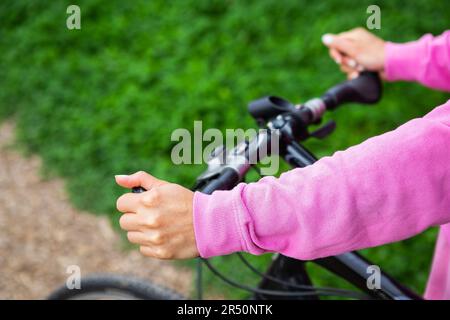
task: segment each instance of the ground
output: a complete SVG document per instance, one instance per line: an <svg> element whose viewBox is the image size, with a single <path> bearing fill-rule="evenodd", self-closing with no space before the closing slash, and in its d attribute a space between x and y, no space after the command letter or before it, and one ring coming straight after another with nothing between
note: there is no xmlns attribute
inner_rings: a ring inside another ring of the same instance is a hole
<svg viewBox="0 0 450 320"><path fill-rule="evenodd" d="M43 299L56 287L64 284L68 275L66 271L69 265L79 265L82 275L98 272L109 272L135 275L171 288L183 294L189 294L192 282L192 272L188 269L175 266L171 262L145 258L135 250L124 250L124 245L118 233L114 231L106 217L93 215L78 211L71 206L64 191L64 184L62 180L43 180L39 174L41 164L38 157L26 158L12 147L14 140L14 125L10 122L0 126L0 299Z"/></svg>

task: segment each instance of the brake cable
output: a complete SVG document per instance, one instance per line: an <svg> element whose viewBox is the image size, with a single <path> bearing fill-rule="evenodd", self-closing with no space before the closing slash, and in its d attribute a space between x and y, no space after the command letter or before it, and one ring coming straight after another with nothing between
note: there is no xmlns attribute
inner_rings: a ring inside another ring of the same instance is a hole
<svg viewBox="0 0 450 320"><path fill-rule="evenodd" d="M241 284L236 281L229 278L224 275L219 271L206 259L202 259L202 260L210 270L213 274L226 283L234 287L253 293L260 295L274 296L285 297L299 297L320 295L323 296L336 296L360 299L362 298L361 294L351 291L339 292L325 291L319 288L316 290L308 292L304 291L284 291L268 289L262 289ZM363 298L367 298L365 294Z"/></svg>
<svg viewBox="0 0 450 320"><path fill-rule="evenodd" d="M362 293L350 290L336 288L330 287L316 287L308 285L304 285L294 284L269 275L265 274L258 270L240 253L236 253L240 259L246 266L250 270L257 275L265 279L276 283L294 288L300 289L317 291L333 293L347 295L359 295L358 299L368 298L368 296Z"/></svg>

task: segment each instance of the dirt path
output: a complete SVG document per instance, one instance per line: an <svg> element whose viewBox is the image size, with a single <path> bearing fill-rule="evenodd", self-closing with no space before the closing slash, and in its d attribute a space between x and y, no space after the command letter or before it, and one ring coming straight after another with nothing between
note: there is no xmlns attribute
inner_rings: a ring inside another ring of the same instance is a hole
<svg viewBox="0 0 450 320"><path fill-rule="evenodd" d="M118 234L113 231L107 218L96 216L75 210L68 201L64 192L63 182L59 180L43 181L39 176L40 160L36 157L26 159L9 147L14 139L14 126L10 123L5 123L0 128L0 299L43 299L54 288L65 283L67 275L66 268L70 265L79 265L83 276L95 272L109 272L136 275L169 287L187 295L190 290L192 275L188 269L175 267L169 262L145 258L135 251L123 251Z"/></svg>

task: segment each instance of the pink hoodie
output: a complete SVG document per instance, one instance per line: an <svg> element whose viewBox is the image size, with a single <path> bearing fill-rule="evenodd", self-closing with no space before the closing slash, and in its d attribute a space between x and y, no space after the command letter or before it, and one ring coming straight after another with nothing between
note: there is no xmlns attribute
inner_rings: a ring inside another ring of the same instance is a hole
<svg viewBox="0 0 450 320"><path fill-rule="evenodd" d="M429 299L450 299L450 100L422 118L413 119L395 130L369 139L358 145L323 158L313 165L306 168L291 170L277 178L267 176L256 183L240 184L230 191L217 191L210 195L195 192L194 201L194 222L197 245L202 258L244 251L256 254L267 252L278 252L297 259L309 260L402 240L415 235L432 226L441 225L431 274L425 295ZM437 37L427 35L416 41L403 44L387 43L385 51L385 69L387 78L392 81L397 80L417 81L430 87L450 91L450 30Z"/></svg>

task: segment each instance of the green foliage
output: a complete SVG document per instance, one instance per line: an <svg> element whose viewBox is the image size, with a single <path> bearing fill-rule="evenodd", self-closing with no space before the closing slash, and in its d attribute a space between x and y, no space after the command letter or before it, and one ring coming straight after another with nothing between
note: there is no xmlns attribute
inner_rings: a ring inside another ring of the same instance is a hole
<svg viewBox="0 0 450 320"><path fill-rule="evenodd" d="M113 175L146 170L161 178L190 186L203 166L175 166L170 162L171 132L178 127L192 128L194 120L202 119L204 128L247 128L255 125L246 112L246 104L251 100L267 94L275 94L297 101L317 95L343 78L321 43L320 36L327 32L338 32L365 24L367 6L375 1L334 0L330 1L208 1L188 0L167 2L152 0L116 1L80 0L82 29L70 31L65 27L67 1L49 1L4 0L0 4L0 88L0 113L2 117L14 116L17 121L19 141L26 149L43 157L47 173L65 176L72 200L78 207L92 212L109 214L116 224L115 200L123 191L114 184ZM397 83L385 85L385 99L376 107L347 107L331 115L338 123L336 134L324 141L310 141L307 146L321 156L349 147L369 137L392 129L411 118L423 115L433 107L444 102L449 96L412 84ZM448 27L450 13L448 1L376 1L382 12L382 29L374 33L392 41L408 41L428 32L438 34ZM368 255L402 281L418 290L423 290L433 245L434 231L411 240L367 251ZM220 259L220 264L243 281L249 281L250 276L240 275L240 265L226 257ZM251 258L260 268L267 264L267 258ZM315 281L335 283L326 276L317 274Z"/></svg>

